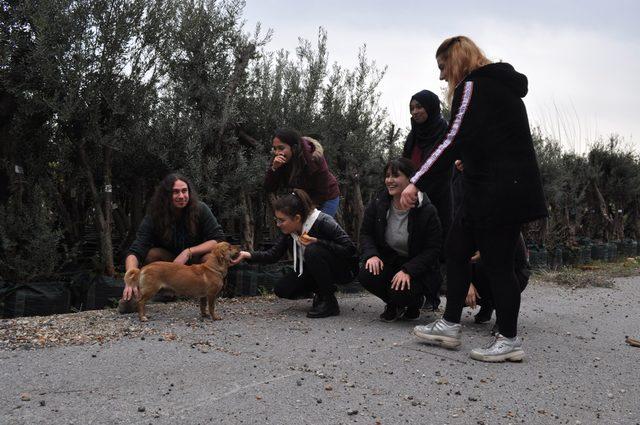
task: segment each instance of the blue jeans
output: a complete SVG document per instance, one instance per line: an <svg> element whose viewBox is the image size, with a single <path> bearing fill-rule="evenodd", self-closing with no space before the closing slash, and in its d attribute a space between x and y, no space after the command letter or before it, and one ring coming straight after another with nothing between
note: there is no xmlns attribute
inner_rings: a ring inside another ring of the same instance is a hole
<svg viewBox="0 0 640 425"><path fill-rule="evenodd" d="M326 201L320 205L318 209L326 214L327 214L335 218L339 205L340 198L338 197L331 199Z"/></svg>

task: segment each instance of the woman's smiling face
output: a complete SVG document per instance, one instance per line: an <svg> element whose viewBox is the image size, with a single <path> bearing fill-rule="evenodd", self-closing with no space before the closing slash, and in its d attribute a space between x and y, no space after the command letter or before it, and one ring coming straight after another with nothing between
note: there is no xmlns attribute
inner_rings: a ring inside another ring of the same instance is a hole
<svg viewBox="0 0 640 425"><path fill-rule="evenodd" d="M399 171L394 175L390 166L386 173L385 180L385 184L387 188L389 195L394 196L400 196L405 188L409 185L410 181L408 177L403 173Z"/></svg>

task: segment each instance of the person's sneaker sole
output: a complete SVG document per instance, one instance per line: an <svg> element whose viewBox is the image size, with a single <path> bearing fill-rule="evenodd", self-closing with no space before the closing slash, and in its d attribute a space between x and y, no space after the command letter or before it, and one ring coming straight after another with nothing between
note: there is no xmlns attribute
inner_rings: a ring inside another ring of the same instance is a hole
<svg viewBox="0 0 640 425"><path fill-rule="evenodd" d="M318 315L314 314L310 312L309 311L305 317L314 319L319 318L323 318L335 316L339 316L340 314L340 310L336 310L328 312Z"/></svg>
<svg viewBox="0 0 640 425"><path fill-rule="evenodd" d="M498 355L484 355L477 353L473 351L470 352L470 357L475 360L486 362L503 362L507 361L516 362L521 362L524 358L525 354L523 350L517 350L506 354Z"/></svg>
<svg viewBox="0 0 640 425"><path fill-rule="evenodd" d="M450 349L455 349L461 345L461 340L454 338L444 336L427 334L421 333L414 329L413 334L419 338L425 341Z"/></svg>
<svg viewBox="0 0 640 425"><path fill-rule="evenodd" d="M384 317L379 317L380 321L387 323L391 323L396 321L399 320L399 316L397 316L391 319L383 318Z"/></svg>

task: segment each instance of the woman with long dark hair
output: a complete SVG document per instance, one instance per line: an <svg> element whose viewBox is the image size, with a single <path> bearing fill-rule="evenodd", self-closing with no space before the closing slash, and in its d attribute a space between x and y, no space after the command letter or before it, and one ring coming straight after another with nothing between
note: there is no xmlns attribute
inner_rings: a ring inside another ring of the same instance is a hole
<svg viewBox="0 0 640 425"><path fill-rule="evenodd" d="M461 208L457 210L445 246L447 273L447 302L443 318L425 326L416 326L413 333L423 340L450 348L460 346L460 318L471 279L471 266L469 260L476 250L480 253L494 299L499 332L491 344L484 348L475 348L470 353L472 358L483 361L519 361L525 356L521 341L516 334L520 303L520 289L514 270L514 258L521 224L545 217L547 213L541 181L525 106L521 98L527 94L527 78L507 63L491 63L473 41L463 35L444 40L435 53L441 79L447 81L449 88L448 95L452 108L452 117L447 132L431 153L402 194L402 205L409 206L416 202L418 190L415 184L422 178L426 178L451 165L452 160L459 159L464 163L463 183L464 195Z"/></svg>
<svg viewBox="0 0 640 425"><path fill-rule="evenodd" d="M170 261L182 264L198 263L203 261L203 257L211 251L217 242L224 239L224 232L208 206L199 200L197 193L190 180L179 174L174 173L166 176L158 185L148 205L148 212L138 228L135 239L128 251L125 261L126 271L156 261ZM135 309L130 305L125 304L138 294L138 287L125 286L120 310L124 312Z"/></svg>
<svg viewBox="0 0 640 425"><path fill-rule="evenodd" d="M385 308L380 317L381 321L390 322L398 319L407 320L418 319L426 294L430 305L434 304L433 299L439 297L438 290L440 285L439 266L438 259L442 244L442 233L436 209L425 194L420 194L418 204L408 209L400 207L400 197L415 172L411 161L405 158L388 161L384 169L385 189L379 192L366 208L360 234L361 258L364 262L364 267L360 271L358 279L362 286L385 302Z"/></svg>
<svg viewBox="0 0 640 425"><path fill-rule="evenodd" d="M338 183L334 175L330 172L320 144L312 138L301 136L299 132L293 129L285 128L276 129L272 142L272 149L274 156L265 176L264 186L267 191L274 192L281 188L299 188L304 190L309 196L315 206L321 211L333 217L335 216L339 205L339 199L340 193Z"/></svg>
<svg viewBox="0 0 640 425"><path fill-rule="evenodd" d="M350 282L355 276L357 269L356 247L346 233L332 217L315 208L306 192L300 189L294 189L291 193L277 198L273 205L276 224L283 234L276 244L269 250L252 252L242 251L232 264L236 264L243 260L258 263L273 263L281 259L291 247L295 269L279 280L274 287L274 293L279 297L289 299L303 298L310 293L315 294L311 310L306 315L310 318L321 318L338 315L340 311L335 295L336 285Z"/></svg>

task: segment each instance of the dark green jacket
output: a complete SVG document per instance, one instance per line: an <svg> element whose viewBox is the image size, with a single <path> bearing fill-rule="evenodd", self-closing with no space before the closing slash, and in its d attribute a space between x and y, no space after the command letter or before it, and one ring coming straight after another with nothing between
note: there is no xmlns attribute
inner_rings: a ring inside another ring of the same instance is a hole
<svg viewBox="0 0 640 425"><path fill-rule="evenodd" d="M137 231L135 239L128 251L127 256L132 254L136 256L140 264L144 264L146 258L149 250L153 247L157 247L165 249L177 257L184 249L195 246L207 241L212 240L220 241L225 239L224 233L222 228L208 206L202 202L199 202L198 227L197 235L193 236L189 235L186 225L183 219L173 224L171 241L162 241L162 233L161 229L156 229L150 216L147 214L142 221Z"/></svg>

